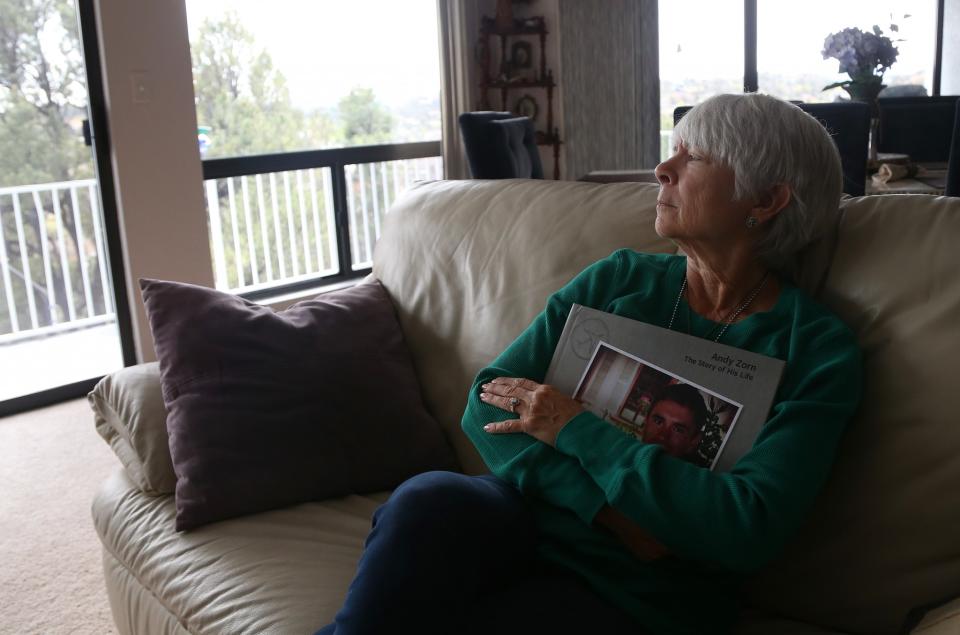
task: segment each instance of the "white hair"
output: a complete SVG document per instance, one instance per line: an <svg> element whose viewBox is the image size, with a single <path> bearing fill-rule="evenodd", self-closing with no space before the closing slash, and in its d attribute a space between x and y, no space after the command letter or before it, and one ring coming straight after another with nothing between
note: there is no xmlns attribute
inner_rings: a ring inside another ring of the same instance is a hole
<svg viewBox="0 0 960 635"><path fill-rule="evenodd" d="M831 215L837 212L842 189L842 170L838 151L827 130L814 118L795 105L777 98L757 93L716 95L694 107L678 122L674 131L674 143L680 143L730 167L735 173L735 200L755 198L780 183L786 183L792 195L787 206L773 218L758 245L760 257L770 266L781 266L795 253L814 239Z"/></svg>

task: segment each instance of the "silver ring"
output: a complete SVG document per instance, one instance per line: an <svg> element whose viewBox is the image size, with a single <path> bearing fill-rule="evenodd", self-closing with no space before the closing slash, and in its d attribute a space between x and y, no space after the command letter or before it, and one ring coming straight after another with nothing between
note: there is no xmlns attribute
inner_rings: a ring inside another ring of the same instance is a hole
<svg viewBox="0 0 960 635"><path fill-rule="evenodd" d="M513 397L509 399L510 411L512 413L516 413L516 407L520 404L520 400L517 397Z"/></svg>

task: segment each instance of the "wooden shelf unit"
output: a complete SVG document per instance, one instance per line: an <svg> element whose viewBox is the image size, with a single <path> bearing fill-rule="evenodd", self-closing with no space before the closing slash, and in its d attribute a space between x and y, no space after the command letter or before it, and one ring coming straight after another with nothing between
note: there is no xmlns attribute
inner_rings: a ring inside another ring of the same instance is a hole
<svg viewBox="0 0 960 635"><path fill-rule="evenodd" d="M500 110L512 112L519 115L509 103L512 91L520 89L534 89L546 91L546 107L543 112L546 125L536 131L536 144L553 147L553 178L559 180L559 151L562 144L558 128L554 127L553 95L556 84L552 71L546 67L545 45L548 32L543 16L537 16L514 19L512 29L499 29L493 17L483 16L481 20L479 47L479 56L481 71L479 111L493 109L490 92L499 93ZM533 77L523 77L511 76L509 48L510 43L519 37L526 40L532 36L539 42L539 60ZM499 50L499 66L497 74L493 72L493 46ZM535 124L541 112L539 104Z"/></svg>

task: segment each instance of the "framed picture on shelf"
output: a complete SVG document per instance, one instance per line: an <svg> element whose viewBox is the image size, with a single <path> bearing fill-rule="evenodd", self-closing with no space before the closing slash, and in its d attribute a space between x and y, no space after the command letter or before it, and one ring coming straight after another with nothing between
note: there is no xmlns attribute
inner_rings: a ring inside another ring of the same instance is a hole
<svg viewBox="0 0 960 635"><path fill-rule="evenodd" d="M513 110L517 115L529 117L535 124L539 109L537 102L531 95L526 94L519 98L515 105Z"/></svg>
<svg viewBox="0 0 960 635"><path fill-rule="evenodd" d="M504 76L511 82L534 81L533 49L531 42L520 40L512 43L506 57L502 64Z"/></svg>
<svg viewBox="0 0 960 635"><path fill-rule="evenodd" d="M532 68L532 47L530 42L520 40L512 43L510 57L510 64L512 68L520 70Z"/></svg>

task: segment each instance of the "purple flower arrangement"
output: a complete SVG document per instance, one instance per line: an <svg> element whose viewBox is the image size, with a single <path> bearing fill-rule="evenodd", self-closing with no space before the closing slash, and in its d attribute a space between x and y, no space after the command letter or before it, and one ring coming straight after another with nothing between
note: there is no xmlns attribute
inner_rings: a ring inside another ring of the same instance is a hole
<svg viewBox="0 0 960 635"><path fill-rule="evenodd" d="M834 58L839 61L839 72L848 74L851 79L827 85L823 90L839 87L846 88L852 84L866 84L875 85L878 93L882 85L883 74L897 60L898 50L889 37L885 36L880 28L874 24L872 32L864 32L857 28L847 28L826 37L822 54L824 59ZM891 25L891 30L897 31L897 25Z"/></svg>

